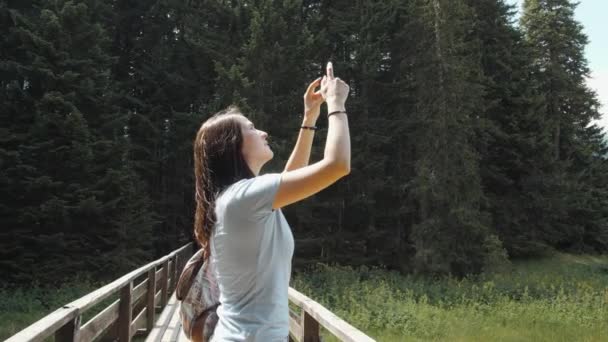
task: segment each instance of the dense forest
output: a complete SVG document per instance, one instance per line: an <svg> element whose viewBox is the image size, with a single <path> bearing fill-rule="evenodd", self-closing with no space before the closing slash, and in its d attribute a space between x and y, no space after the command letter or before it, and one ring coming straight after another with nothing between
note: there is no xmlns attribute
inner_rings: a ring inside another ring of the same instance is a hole
<svg viewBox="0 0 608 342"><path fill-rule="evenodd" d="M297 137L303 109L302 96L308 83L322 74L325 61L333 60L337 75L352 86L348 105L353 157L351 174L324 192L283 210L296 236L295 265L301 268L318 262L357 265L378 265L408 273L465 275L493 268L511 258L532 257L554 250L585 253L608 253L608 143L600 127L592 123L600 117L598 97L585 84L590 72L583 50L588 41L581 24L574 19L574 0L526 0L517 22L514 8L501 0L391 0L385 1L253 0L0 0L0 270L5 285L61 282L67 276L86 272L97 277L115 277L192 239L194 205L192 143L198 128L207 117L234 103L260 128L268 132L275 157L261 172L281 172ZM327 122L321 117L311 160L318 160L323 152Z"/></svg>

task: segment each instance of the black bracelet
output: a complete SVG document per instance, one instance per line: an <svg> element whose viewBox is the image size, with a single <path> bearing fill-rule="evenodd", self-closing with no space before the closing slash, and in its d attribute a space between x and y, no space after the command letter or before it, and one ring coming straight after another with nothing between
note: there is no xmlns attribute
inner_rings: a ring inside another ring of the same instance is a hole
<svg viewBox="0 0 608 342"><path fill-rule="evenodd" d="M317 129L317 127L315 126L301 126L301 129L306 129L314 131L318 130Z"/></svg>
<svg viewBox="0 0 608 342"><path fill-rule="evenodd" d="M346 114L346 111L334 111L332 112L327 114L328 117L332 115L342 113Z"/></svg>

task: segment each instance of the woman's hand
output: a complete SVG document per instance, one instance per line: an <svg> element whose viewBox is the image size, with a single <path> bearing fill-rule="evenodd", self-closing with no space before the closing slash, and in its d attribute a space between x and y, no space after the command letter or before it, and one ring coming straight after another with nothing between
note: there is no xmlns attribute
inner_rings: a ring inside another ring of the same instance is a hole
<svg viewBox="0 0 608 342"><path fill-rule="evenodd" d="M305 121L315 123L320 113L321 104L325 101L319 90L318 92L314 90L321 85L321 77L311 82L304 96L304 106L305 108L304 113L304 117Z"/></svg>
<svg viewBox="0 0 608 342"><path fill-rule="evenodd" d="M328 62L327 67L327 75L322 78L321 83L321 94L327 103L328 109L328 113L335 111L345 111L345 104L350 88L346 83L339 78L334 77L332 62Z"/></svg>

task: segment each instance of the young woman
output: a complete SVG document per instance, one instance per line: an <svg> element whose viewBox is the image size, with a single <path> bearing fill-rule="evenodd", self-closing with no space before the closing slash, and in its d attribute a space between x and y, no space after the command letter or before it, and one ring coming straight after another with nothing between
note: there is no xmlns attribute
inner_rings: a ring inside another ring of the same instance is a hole
<svg viewBox="0 0 608 342"><path fill-rule="evenodd" d="M198 131L194 145L196 192L195 234L214 268L220 291L220 305L217 312L219 319L211 341L287 341L289 332L288 291L294 242L291 230L280 208L304 199L322 190L350 172L350 139L345 104L349 90L348 85L333 75L332 65L328 62L327 75L312 82L304 95L304 118L294 150L283 172L259 175L263 165L274 157L266 140L269 134L258 129L235 107L230 107L207 120ZM323 101L328 105L328 131L323 160L308 166L316 121Z"/></svg>

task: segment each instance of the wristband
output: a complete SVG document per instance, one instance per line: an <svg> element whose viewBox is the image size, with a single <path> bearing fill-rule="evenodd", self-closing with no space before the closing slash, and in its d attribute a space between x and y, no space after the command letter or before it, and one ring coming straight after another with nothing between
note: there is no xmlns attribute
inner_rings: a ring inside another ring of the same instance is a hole
<svg viewBox="0 0 608 342"><path fill-rule="evenodd" d="M317 127L315 126L301 126L301 129L305 129L315 131L317 130Z"/></svg>
<svg viewBox="0 0 608 342"><path fill-rule="evenodd" d="M346 111L334 111L327 114L328 117L332 115L341 113L346 114Z"/></svg>

